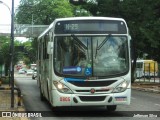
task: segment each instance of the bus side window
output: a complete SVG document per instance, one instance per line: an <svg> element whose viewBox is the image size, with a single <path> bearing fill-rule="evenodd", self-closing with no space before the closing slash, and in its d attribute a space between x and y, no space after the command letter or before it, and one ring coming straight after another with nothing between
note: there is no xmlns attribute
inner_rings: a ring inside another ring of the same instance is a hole
<svg viewBox="0 0 160 120"><path fill-rule="evenodd" d="M43 59L48 59L49 57L49 55L47 53L47 44L49 41L49 35L48 34L44 37L43 48Z"/></svg>

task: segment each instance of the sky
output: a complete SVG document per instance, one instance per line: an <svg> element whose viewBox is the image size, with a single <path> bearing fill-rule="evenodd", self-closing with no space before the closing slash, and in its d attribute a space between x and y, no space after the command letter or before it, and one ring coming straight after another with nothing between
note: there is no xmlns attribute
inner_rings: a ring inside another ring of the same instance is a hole
<svg viewBox="0 0 160 120"><path fill-rule="evenodd" d="M10 13L12 9L11 6L12 8L12 0L0 0L1 1L7 5L8 6L7 8L4 4L0 4L0 32L8 33L9 32L10 34L10 30L11 18L11 13ZM14 0L14 9L15 11L18 7L20 0ZM19 38L20 37L16 38L17 40L24 41L27 39L22 37ZM7 26L9 27L2 27L3 25ZM3 32L2 30L3 28Z"/></svg>
<svg viewBox="0 0 160 120"><path fill-rule="evenodd" d="M0 24L10 24L11 22L11 14L9 10L4 4L0 4ZM12 0L0 0L1 1L7 5L10 9L11 11L12 7L11 9L12 4ZM18 7L20 0L14 0L14 9L16 9Z"/></svg>

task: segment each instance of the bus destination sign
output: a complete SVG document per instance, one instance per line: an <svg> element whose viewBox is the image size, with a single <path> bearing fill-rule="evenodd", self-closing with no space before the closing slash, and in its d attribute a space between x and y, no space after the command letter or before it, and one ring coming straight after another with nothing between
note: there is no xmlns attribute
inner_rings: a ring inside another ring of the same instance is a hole
<svg viewBox="0 0 160 120"><path fill-rule="evenodd" d="M85 34L83 33L90 34L103 34L110 33L114 34L112 33L119 34L126 34L127 32L125 23L123 21L105 20L97 20L89 21L85 20L77 21L73 20L71 21L60 21L56 23L55 30L55 34L77 34L75 33L80 34Z"/></svg>

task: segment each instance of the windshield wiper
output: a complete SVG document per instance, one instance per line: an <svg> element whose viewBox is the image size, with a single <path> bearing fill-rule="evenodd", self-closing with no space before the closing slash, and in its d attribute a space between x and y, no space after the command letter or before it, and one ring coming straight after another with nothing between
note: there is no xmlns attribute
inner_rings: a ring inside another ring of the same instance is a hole
<svg viewBox="0 0 160 120"><path fill-rule="evenodd" d="M78 45L78 47L79 47L84 50L84 49L87 50L87 55L89 60L89 55L88 46L89 42L88 44L88 38L87 41L87 46L86 46L81 42L82 41L78 39L77 36L76 37L73 33L71 36L75 41Z"/></svg>
<svg viewBox="0 0 160 120"><path fill-rule="evenodd" d="M71 36L75 41L76 41L78 45L80 45L83 49L88 50L88 46L86 47L73 33Z"/></svg>
<svg viewBox="0 0 160 120"><path fill-rule="evenodd" d="M104 44L108 41L111 36L112 38L112 35L110 34L107 36L106 37L98 47L98 41L97 39L97 44L96 49L95 58L96 58L98 50L100 50Z"/></svg>

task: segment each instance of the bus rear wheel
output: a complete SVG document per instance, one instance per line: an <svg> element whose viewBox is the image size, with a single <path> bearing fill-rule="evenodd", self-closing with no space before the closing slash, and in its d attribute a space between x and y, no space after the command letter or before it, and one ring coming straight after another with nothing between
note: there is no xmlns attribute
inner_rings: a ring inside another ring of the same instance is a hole
<svg viewBox="0 0 160 120"><path fill-rule="evenodd" d="M110 105L106 106L107 111L115 111L117 107L117 105Z"/></svg>

